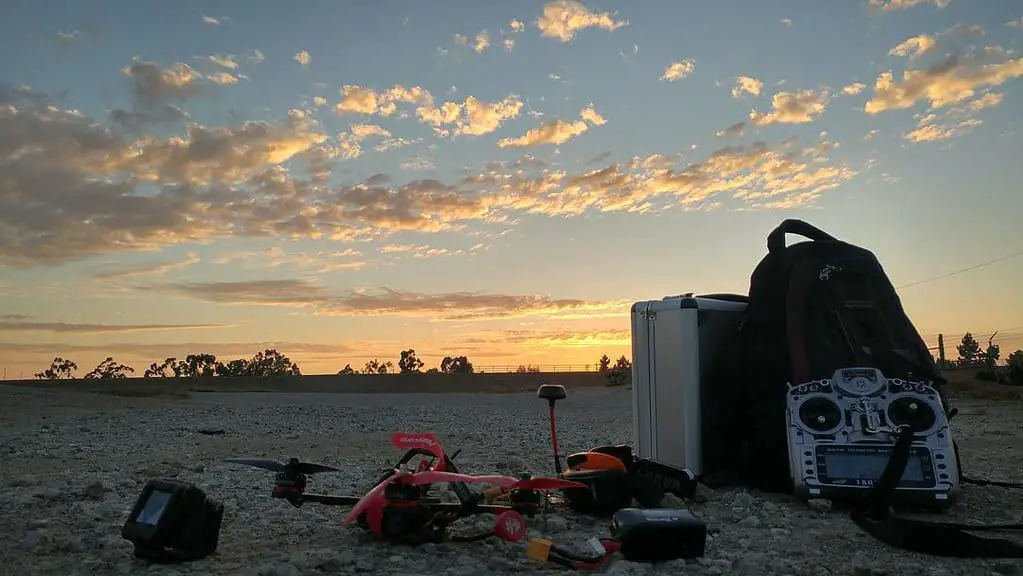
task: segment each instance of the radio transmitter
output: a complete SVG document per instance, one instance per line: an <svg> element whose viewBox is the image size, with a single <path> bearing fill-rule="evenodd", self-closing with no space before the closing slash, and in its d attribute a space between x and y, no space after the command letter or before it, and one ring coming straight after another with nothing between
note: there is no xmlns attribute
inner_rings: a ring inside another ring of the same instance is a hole
<svg viewBox="0 0 1023 576"><path fill-rule="evenodd" d="M940 509L952 506L960 491L959 468L947 417L938 392L930 383L886 378L881 371L873 368L844 368L837 371L829 378L789 386L787 402L790 466L796 495L802 499L823 498L841 501L860 497L875 484L888 464L898 429L908 425L913 431L914 437L908 464L893 497L894 506Z"/></svg>

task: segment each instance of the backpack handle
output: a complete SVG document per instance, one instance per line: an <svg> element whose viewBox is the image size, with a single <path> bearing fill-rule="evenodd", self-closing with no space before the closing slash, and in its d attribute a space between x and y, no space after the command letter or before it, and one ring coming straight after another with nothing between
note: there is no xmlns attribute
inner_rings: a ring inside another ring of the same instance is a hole
<svg viewBox="0 0 1023 576"><path fill-rule="evenodd" d="M836 238L804 221L796 219L786 219L773 231L768 235L768 248L769 252L778 252L785 249L786 234L793 234L802 236L813 241L830 242L837 242Z"/></svg>

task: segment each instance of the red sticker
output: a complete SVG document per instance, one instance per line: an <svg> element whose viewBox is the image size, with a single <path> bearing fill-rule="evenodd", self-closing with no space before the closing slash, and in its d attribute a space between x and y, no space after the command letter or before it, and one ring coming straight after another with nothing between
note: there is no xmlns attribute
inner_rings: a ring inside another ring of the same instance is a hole
<svg viewBox="0 0 1023 576"><path fill-rule="evenodd" d="M406 450L415 449L423 449L431 453L443 462L444 454L442 447L433 433L405 433L397 432L392 435L392 445L398 448Z"/></svg>
<svg viewBox="0 0 1023 576"><path fill-rule="evenodd" d="M497 536L505 541L516 542L522 539L526 532L526 527L525 520L522 515L515 511L509 509L496 517L494 531Z"/></svg>

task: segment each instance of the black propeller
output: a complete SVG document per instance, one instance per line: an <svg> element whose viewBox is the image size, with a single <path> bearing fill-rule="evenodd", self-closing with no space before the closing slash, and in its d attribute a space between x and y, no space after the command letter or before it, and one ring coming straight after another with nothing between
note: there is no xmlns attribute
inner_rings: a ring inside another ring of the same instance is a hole
<svg viewBox="0 0 1023 576"><path fill-rule="evenodd" d="M270 459L258 458L228 458L225 462L241 464L280 473L293 474L301 474L306 475L325 472L338 472L341 470L324 464L302 462L297 458L291 458L285 463L281 463Z"/></svg>

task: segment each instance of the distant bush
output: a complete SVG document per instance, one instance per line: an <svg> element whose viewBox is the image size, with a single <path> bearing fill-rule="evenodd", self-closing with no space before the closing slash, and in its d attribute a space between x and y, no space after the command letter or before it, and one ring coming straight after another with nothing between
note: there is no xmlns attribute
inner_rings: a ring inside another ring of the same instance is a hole
<svg viewBox="0 0 1023 576"><path fill-rule="evenodd" d="M1007 379L1009 385L1018 386L1023 386L1023 350L1016 350L1007 357Z"/></svg>

